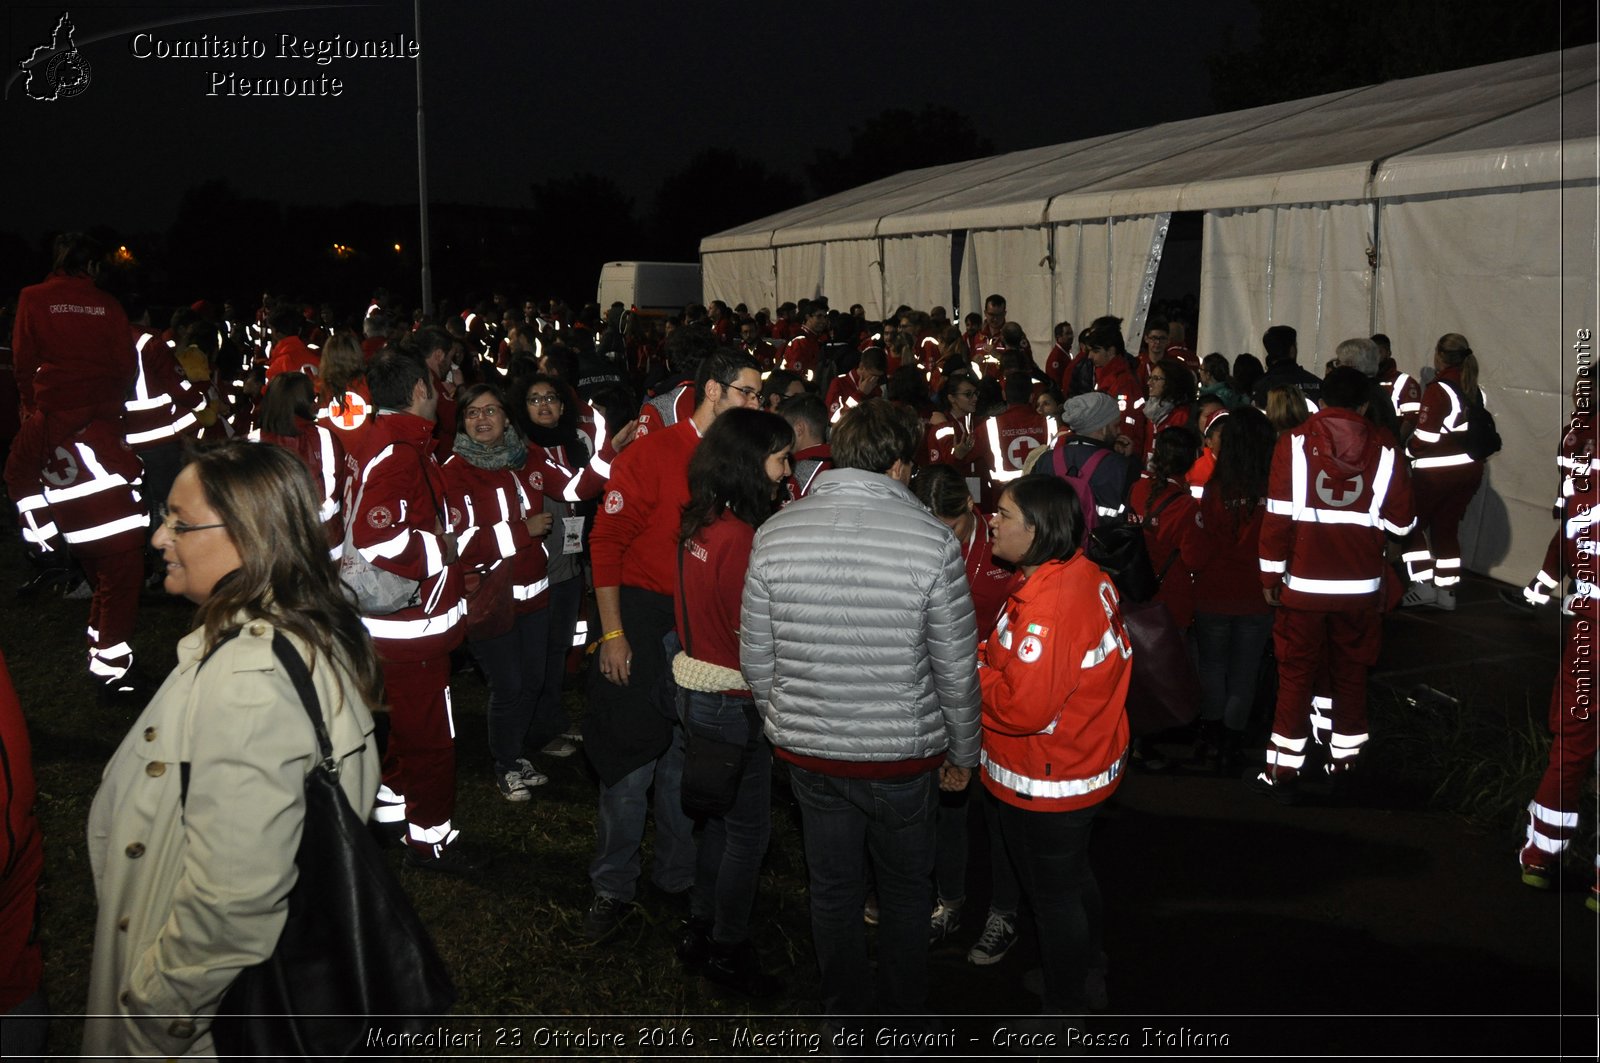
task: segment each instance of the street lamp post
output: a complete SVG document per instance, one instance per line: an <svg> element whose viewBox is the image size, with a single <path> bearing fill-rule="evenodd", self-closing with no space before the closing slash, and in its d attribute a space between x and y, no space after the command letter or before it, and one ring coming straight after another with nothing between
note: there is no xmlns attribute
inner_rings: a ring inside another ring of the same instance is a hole
<svg viewBox="0 0 1600 1063"><path fill-rule="evenodd" d="M420 220L420 244L422 300L426 317L431 320L435 313L432 291L425 128L421 55L422 0L414 0L414 15L417 50L416 67L417 101L417 140Z"/></svg>

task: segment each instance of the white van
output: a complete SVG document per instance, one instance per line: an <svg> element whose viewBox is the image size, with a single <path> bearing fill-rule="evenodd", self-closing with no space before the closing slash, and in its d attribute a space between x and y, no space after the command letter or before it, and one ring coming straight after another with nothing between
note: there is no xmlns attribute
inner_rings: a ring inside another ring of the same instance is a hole
<svg viewBox="0 0 1600 1063"><path fill-rule="evenodd" d="M603 314L615 301L648 316L669 316L680 312L688 305L700 302L702 297L701 266L697 263L619 261L604 263L600 274L597 301Z"/></svg>

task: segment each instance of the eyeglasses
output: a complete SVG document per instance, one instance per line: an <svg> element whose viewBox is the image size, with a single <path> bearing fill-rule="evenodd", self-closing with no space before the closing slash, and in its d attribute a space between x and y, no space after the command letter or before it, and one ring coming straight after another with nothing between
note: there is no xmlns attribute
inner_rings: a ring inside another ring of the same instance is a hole
<svg viewBox="0 0 1600 1063"><path fill-rule="evenodd" d="M225 528L225 523L189 524L183 523L163 505L157 511L158 522L170 535L182 535L202 530Z"/></svg>
<svg viewBox="0 0 1600 1063"><path fill-rule="evenodd" d="M721 385L726 389L737 392L745 396L746 399L752 401L758 401L760 393L758 389L751 388L730 383Z"/></svg>
<svg viewBox="0 0 1600 1063"><path fill-rule="evenodd" d="M499 406L490 405L481 407L469 407L463 411L463 419L472 420L495 417L503 412Z"/></svg>
<svg viewBox="0 0 1600 1063"><path fill-rule="evenodd" d="M525 401L528 406L539 406L557 404L562 401L559 395L542 393L538 394L530 394Z"/></svg>

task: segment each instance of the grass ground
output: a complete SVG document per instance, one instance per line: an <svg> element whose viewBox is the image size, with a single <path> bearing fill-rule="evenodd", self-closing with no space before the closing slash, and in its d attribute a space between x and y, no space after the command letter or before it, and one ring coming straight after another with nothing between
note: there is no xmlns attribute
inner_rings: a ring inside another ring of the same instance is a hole
<svg viewBox="0 0 1600 1063"><path fill-rule="evenodd" d="M455 880L406 871L402 878L456 978L461 1002L446 1027L464 1035L477 1034L487 1055L498 1030L502 1046L536 1056L593 1053L578 1043L535 1044L540 1023L524 1018L502 1025L493 1016L570 1016L562 1029L617 1032L643 1056L724 1046L738 1025L782 1034L819 1007L805 896L805 872L796 813L781 781L775 787L773 836L761 883L755 921L767 965L787 980L787 993L762 1005L714 993L706 982L684 976L673 959L672 940L683 911L645 886L638 905L613 940L592 947L580 935L581 916L589 898L586 869L592 846L595 789L581 756L543 763L552 780L524 805L501 800L489 779L484 720L485 689L474 673L463 672L454 681L460 764L458 823L480 844L500 853L495 865L475 880ZM134 716L100 706L81 663L86 603L43 597L5 605L0 641L30 723L47 855L41 897L48 994L60 1018L52 1027L51 1052L68 1055L76 1049L92 944L94 898L83 842L84 824L102 767ZM1467 812L1508 835L1544 761L1543 707L1501 707L1514 724L1472 723L1474 713L1377 694L1369 768L1394 805ZM191 614L187 604L154 598L143 603L135 647L143 668L157 679L166 673ZM1032 1010L1033 999L968 998L946 992L948 1010ZM6 594L27 575L17 542L8 535L0 549L0 586ZM954 955L939 961L947 971L976 972ZM779 1045L775 1054L807 1054ZM745 1021L752 1012L773 1017ZM687 1029L697 1044L682 1043Z"/></svg>

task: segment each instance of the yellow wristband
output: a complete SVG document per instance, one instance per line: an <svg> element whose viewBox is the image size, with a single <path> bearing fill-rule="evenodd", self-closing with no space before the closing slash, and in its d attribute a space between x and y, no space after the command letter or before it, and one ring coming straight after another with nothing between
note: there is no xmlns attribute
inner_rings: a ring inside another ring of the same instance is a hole
<svg viewBox="0 0 1600 1063"><path fill-rule="evenodd" d="M587 648L586 655L592 655L597 652L601 644L612 639L620 637L624 635L624 631L619 629L604 633L604 634Z"/></svg>

